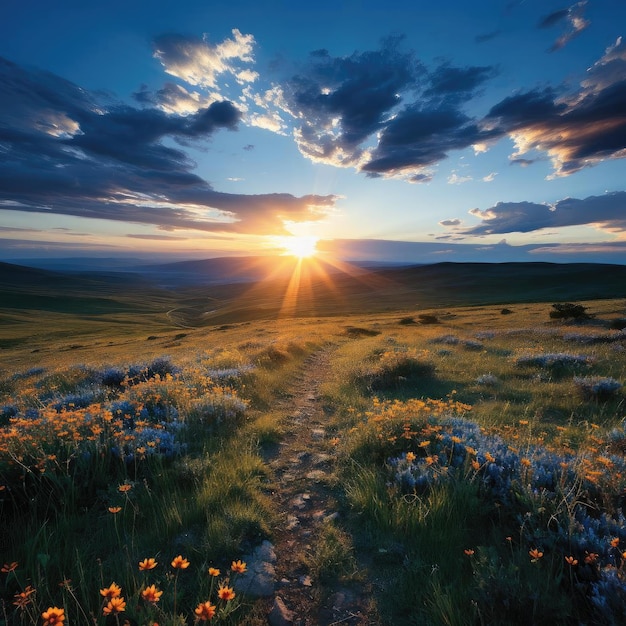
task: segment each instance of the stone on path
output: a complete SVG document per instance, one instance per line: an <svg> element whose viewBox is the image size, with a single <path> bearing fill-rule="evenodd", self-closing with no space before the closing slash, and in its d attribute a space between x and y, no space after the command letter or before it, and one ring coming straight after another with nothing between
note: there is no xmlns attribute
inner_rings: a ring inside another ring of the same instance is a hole
<svg viewBox="0 0 626 626"><path fill-rule="evenodd" d="M244 556L244 560L247 565L247 569L245 573L235 579L234 586L235 590L240 593L255 597L265 597L270 596L274 593L275 583L275 571L274 564L276 560L276 555L274 551L273 546L269 541L265 540L262 544L255 549L252 554Z"/></svg>
<svg viewBox="0 0 626 626"><path fill-rule="evenodd" d="M292 626L293 622L293 612L288 609L280 597L276 596L271 610L268 616L268 621L271 626Z"/></svg>

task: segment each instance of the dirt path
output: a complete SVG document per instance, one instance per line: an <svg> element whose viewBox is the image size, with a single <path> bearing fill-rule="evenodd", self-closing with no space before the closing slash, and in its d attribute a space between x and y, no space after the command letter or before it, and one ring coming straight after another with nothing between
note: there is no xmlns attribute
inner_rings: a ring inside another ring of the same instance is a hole
<svg viewBox="0 0 626 626"><path fill-rule="evenodd" d="M320 396L320 384L330 377L329 361L334 347L328 345L308 357L291 387L289 397L279 400L277 408L287 413L285 436L268 462L274 473L276 489L273 494L280 512L280 522L274 533L276 579L277 583L275 596L284 604L287 620L279 623L301 626L361 625L378 623L373 617L370 621L368 608L371 598L371 589L364 583L334 583L320 584L308 565L315 557L320 538L326 525L340 523L336 502L328 483L334 463L332 437L327 431L330 415Z"/></svg>

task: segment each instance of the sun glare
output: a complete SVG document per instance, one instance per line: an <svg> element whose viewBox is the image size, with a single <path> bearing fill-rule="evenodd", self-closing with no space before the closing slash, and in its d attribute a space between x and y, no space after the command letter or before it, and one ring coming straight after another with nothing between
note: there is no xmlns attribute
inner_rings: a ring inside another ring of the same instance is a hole
<svg viewBox="0 0 626 626"><path fill-rule="evenodd" d="M281 239L280 246L285 250L284 254L294 256L300 259L311 257L315 255L317 251L316 245L317 247L318 238L310 236L290 236Z"/></svg>

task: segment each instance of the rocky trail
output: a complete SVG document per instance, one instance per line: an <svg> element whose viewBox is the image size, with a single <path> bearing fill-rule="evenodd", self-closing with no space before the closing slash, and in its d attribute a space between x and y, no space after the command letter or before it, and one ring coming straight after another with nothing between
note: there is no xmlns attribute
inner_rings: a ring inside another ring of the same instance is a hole
<svg viewBox="0 0 626 626"><path fill-rule="evenodd" d="M326 525L338 523L340 515L329 483L334 462L332 436L327 431L330 415L320 396L320 386L330 375L329 362L333 347L324 347L307 358L291 386L289 395L279 400L275 409L286 412L285 433L279 445L267 455L267 461L274 475L274 490L271 495L279 512L279 522L274 531L272 543L266 541L249 556L249 573L241 582L249 585L247 592L267 597L268 623L272 626L322 626L379 624L375 617L368 617L371 594L370 585L362 582L317 581L309 566Z"/></svg>

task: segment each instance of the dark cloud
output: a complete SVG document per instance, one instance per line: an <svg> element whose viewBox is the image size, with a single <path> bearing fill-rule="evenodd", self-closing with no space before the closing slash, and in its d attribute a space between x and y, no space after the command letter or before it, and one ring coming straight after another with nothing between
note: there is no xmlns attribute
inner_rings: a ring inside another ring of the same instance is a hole
<svg viewBox="0 0 626 626"><path fill-rule="evenodd" d="M192 171L194 165L182 148L165 144L165 140L173 140L183 146L190 142L205 141L219 129L235 129L241 114L230 101L217 101L188 115L177 114L150 107L139 109L123 104L103 104L92 94L51 73L23 68L0 58L0 208L31 212L45 212L157 225L165 229L191 229L262 234L281 234L285 232L283 220L299 221L319 218L325 208L334 205L334 196L305 196L300 198L287 194L244 195L220 193Z"/></svg>
<svg viewBox="0 0 626 626"><path fill-rule="evenodd" d="M457 218L453 218L455 219L448 219L442 220L438 223L442 226L447 227L453 227L458 226L461 224L461 220Z"/></svg>
<svg viewBox="0 0 626 626"><path fill-rule="evenodd" d="M553 12L547 15L541 19L538 25L539 28L549 28L555 25L564 20L568 16L569 10L567 9L562 9Z"/></svg>
<svg viewBox="0 0 626 626"><path fill-rule="evenodd" d="M501 30L496 30L491 32L478 35L475 38L475 42L478 43L483 43L491 40L497 37L501 34Z"/></svg>
<svg viewBox="0 0 626 626"><path fill-rule="evenodd" d="M461 106L495 71L493 67L456 67L447 62L430 71L410 52L402 51L400 38L389 38L375 51L357 52L345 57L332 57L327 50L317 50L305 69L286 83L281 93L284 109L300 122L295 134L301 152L311 159L339 166L353 166L372 177L380 176L403 175L412 182L428 181L433 175L421 169L446 157L449 150L464 148L476 141L491 137L492 133L482 130L461 111ZM375 138L378 144L372 149L371 144Z"/></svg>
<svg viewBox="0 0 626 626"><path fill-rule="evenodd" d="M482 219L480 225L461 231L466 235L502 234L516 232L532 232L540 229L582 225L592 225L608 232L622 233L626 232L626 191L620 191L605 194L601 196L591 196L583 199L567 198L559 201L552 205L529 202L501 202L486 210L472 209L471 214Z"/></svg>

